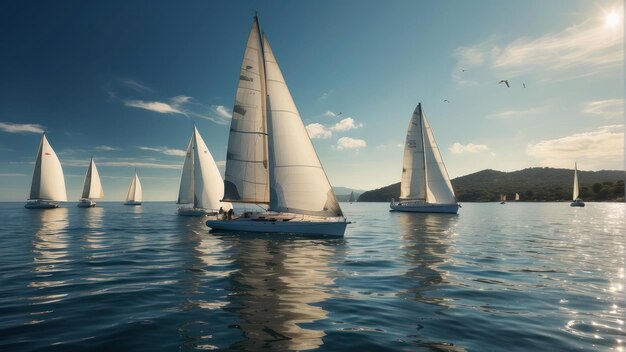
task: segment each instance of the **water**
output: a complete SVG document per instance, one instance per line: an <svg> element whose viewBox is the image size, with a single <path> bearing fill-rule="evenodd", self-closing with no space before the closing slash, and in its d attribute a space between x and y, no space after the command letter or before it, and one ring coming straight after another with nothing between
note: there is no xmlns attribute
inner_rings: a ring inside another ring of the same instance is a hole
<svg viewBox="0 0 626 352"><path fill-rule="evenodd" d="M585 209L570 208L567 203L464 204L459 216L389 213L387 204L373 203L342 204L351 221L344 239L219 235L210 234L200 219L176 217L174 204L146 203L141 207L129 207L114 203L101 203L99 208L83 209L72 207L41 211L23 209L21 203L2 203L0 213L0 350L62 351L161 351L214 349L283 351L315 349L329 351L349 350L484 351L575 350L625 351L625 283L626 205L588 203Z"/></svg>

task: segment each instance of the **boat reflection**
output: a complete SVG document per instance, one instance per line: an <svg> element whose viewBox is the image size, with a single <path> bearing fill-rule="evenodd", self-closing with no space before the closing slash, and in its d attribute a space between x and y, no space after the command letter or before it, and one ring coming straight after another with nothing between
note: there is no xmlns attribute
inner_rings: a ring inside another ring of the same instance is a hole
<svg viewBox="0 0 626 352"><path fill-rule="evenodd" d="M32 243L33 247L33 259L35 278L28 286L35 288L48 288L60 286L66 283L66 281L58 279L59 273L68 270L63 268L63 264L69 262L68 253L68 238L67 229L69 224L67 208L57 208L53 209L41 210L39 213L39 228L35 233ZM55 302L61 299L67 294L55 295L38 295L32 298L38 304Z"/></svg>
<svg viewBox="0 0 626 352"><path fill-rule="evenodd" d="M401 230L401 239L404 243L405 256L412 267L404 275L411 279L412 287L401 293L404 297L425 303L439 305L446 305L446 299L435 297L427 293L435 290L436 286L444 282L447 272L438 267L449 261L448 249L453 235L453 227L458 220L458 215L436 214L398 213L394 216Z"/></svg>
<svg viewBox="0 0 626 352"><path fill-rule="evenodd" d="M239 238L233 244L233 257L238 270L230 275L232 283L231 307L240 317L242 321L237 325L244 333L245 338L230 347L234 349L255 350L261 349L278 351L315 349L323 344L324 331L314 329L310 325L305 328L301 324L309 324L327 318L327 312L321 307L321 303L330 298L328 287L334 283L329 264L330 257L334 255L335 241L302 239L289 239Z"/></svg>

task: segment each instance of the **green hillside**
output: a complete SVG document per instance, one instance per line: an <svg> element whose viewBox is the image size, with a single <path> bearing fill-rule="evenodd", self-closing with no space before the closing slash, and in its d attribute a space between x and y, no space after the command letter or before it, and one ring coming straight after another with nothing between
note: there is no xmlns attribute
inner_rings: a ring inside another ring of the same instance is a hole
<svg viewBox="0 0 626 352"><path fill-rule="evenodd" d="M472 174L456 178L451 181L457 198L461 202L479 202L498 201L501 193L506 194L509 200L514 199L515 193L519 193L522 201L556 201L571 200L572 194L573 170L569 169L541 168L529 168L512 172L503 172L489 169L480 171ZM624 201L624 184L625 172L616 170L584 171L578 171L581 197L586 200L607 201ZM400 188L400 182L388 186L365 192L359 198L359 202L386 202L393 198L399 198Z"/></svg>

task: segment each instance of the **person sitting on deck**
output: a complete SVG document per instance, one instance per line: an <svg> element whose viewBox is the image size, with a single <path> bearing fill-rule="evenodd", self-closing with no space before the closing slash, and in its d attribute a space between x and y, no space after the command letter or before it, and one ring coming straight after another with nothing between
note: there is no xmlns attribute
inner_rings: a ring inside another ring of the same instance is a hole
<svg viewBox="0 0 626 352"><path fill-rule="evenodd" d="M227 214L228 214L228 220L232 220L233 214L234 214L234 210L232 208L230 209L229 210Z"/></svg>

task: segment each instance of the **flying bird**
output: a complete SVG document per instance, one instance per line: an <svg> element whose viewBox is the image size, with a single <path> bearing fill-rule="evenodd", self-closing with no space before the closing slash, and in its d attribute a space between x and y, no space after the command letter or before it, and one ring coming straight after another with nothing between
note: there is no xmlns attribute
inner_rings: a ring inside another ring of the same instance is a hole
<svg viewBox="0 0 626 352"><path fill-rule="evenodd" d="M511 88L510 87L508 80L502 80L498 82L498 84L505 83L507 87L507 88Z"/></svg>
<svg viewBox="0 0 626 352"><path fill-rule="evenodd" d="M460 70L461 72L465 72L467 70L462 68Z"/></svg>
<svg viewBox="0 0 626 352"><path fill-rule="evenodd" d="M443 102L451 103L450 102L450 101L446 99L444 99Z"/></svg>

